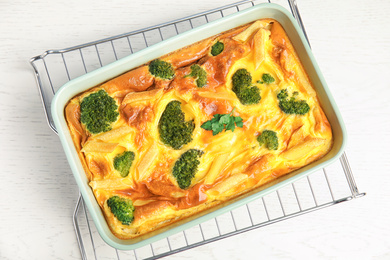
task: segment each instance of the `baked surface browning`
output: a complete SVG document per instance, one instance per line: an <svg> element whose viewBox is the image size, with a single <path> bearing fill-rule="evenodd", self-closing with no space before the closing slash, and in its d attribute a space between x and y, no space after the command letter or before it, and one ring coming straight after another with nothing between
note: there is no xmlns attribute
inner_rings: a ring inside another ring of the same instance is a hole
<svg viewBox="0 0 390 260"><path fill-rule="evenodd" d="M174 78L164 79L151 74L148 64L141 66L72 98L66 107L65 114L73 140L95 196L113 233L121 239L131 239L181 220L252 190L323 157L332 147L332 131L310 81L305 72L293 47L281 25L275 20L263 19L194 44L158 59L170 64L174 70ZM81 119L81 108L83 99L103 89L116 102L119 115L106 132L91 134ZM194 125L190 140L173 148L162 141L159 123L168 104L173 101L179 101L184 118L181 122L190 122ZM188 187L181 189L173 172L175 165L185 152L197 151L198 165ZM245 69L251 76L251 83L245 88L257 88L261 98L256 104L244 104L233 89L233 77L239 69ZM218 114L230 114L233 110L232 116L242 118L242 128L238 123L233 131L224 130L216 135L200 126ZM123 224L108 205L107 200L115 196L131 200L134 209L132 223ZM284 100L289 108L297 101L308 104L309 110L302 114L284 112L280 106ZM195 63L207 73L207 84L201 87L197 83L198 77L191 74ZM119 168L115 165L125 159L119 157L129 151L133 153L131 165ZM215 56L210 53L213 45L218 42L223 43L223 51ZM280 94L282 90L289 95L283 100ZM274 82L264 82L270 76Z"/></svg>

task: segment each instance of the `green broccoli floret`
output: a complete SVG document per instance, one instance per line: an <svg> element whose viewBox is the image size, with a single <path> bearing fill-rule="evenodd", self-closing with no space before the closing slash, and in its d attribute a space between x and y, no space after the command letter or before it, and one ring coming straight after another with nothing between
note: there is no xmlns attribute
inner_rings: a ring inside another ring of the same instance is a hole
<svg viewBox="0 0 390 260"><path fill-rule="evenodd" d="M181 109L181 101L170 101L166 107L159 121L158 127L161 141L168 146L172 147L174 149L178 150L184 145L192 141L192 134L194 130L195 125L193 120L185 122L185 116Z"/></svg>
<svg viewBox="0 0 390 260"><path fill-rule="evenodd" d="M283 100L288 98L288 94L287 89L285 89L281 90L277 95L277 97L279 100Z"/></svg>
<svg viewBox="0 0 390 260"><path fill-rule="evenodd" d="M80 118L82 122L90 133L95 134L108 131L112 129L111 123L116 121L119 115L118 110L118 106L115 100L110 96L104 90L100 90L87 96L82 100L80 106L81 114Z"/></svg>
<svg viewBox="0 0 390 260"><path fill-rule="evenodd" d="M262 80L257 81L257 83L264 84L262 83L270 84L274 82L275 80L270 74L266 73L265 72L262 76Z"/></svg>
<svg viewBox="0 0 390 260"><path fill-rule="evenodd" d="M175 72L173 67L170 63L157 59L150 62L149 67L149 71L153 76L165 79L171 80L175 76Z"/></svg>
<svg viewBox="0 0 390 260"><path fill-rule="evenodd" d="M237 90L242 88L250 86L252 83L252 77L250 73L245 69L240 69L236 71L233 76L232 79L233 88L237 89Z"/></svg>
<svg viewBox="0 0 390 260"><path fill-rule="evenodd" d="M118 220L124 225L128 225L133 221L134 217L134 213L135 209L131 200L129 199L117 196L112 196L114 197L110 197L107 201L107 204L111 211Z"/></svg>
<svg viewBox="0 0 390 260"><path fill-rule="evenodd" d="M257 138L258 143L259 141L260 146L264 145L270 150L277 150L278 148L278 138L276 132L269 130L264 130Z"/></svg>
<svg viewBox="0 0 390 260"><path fill-rule="evenodd" d="M250 73L245 69L238 69L234 74L232 78L232 83L233 85L232 90L237 96L240 101L243 105L247 105L256 104L260 102L261 98L260 94L260 90L255 86L251 86L252 82L252 77Z"/></svg>
<svg viewBox="0 0 390 260"><path fill-rule="evenodd" d="M206 85L207 83L207 74L205 70L200 66L196 64L195 64L190 67L192 72L184 77L192 77L196 79L196 83L197 87L201 87L200 88Z"/></svg>
<svg viewBox="0 0 390 260"><path fill-rule="evenodd" d="M130 151L126 151L122 153L117 155L114 159L113 161L114 169L118 171L119 171L121 176L124 177L128 176L129 172L129 171L134 160L135 156L134 152Z"/></svg>
<svg viewBox="0 0 390 260"><path fill-rule="evenodd" d="M294 92L292 96L289 99L287 89L283 89L278 93L277 97L279 101L279 106L282 111L287 114L292 114L303 115L309 112L310 108L306 101L304 100L297 100L296 97L299 93L298 92Z"/></svg>
<svg viewBox="0 0 390 260"><path fill-rule="evenodd" d="M241 89L241 90L237 95L238 98L243 105L248 105L255 104L259 103L259 102L261 98L260 94L260 90L255 86L251 86L253 87L248 87Z"/></svg>
<svg viewBox="0 0 390 260"><path fill-rule="evenodd" d="M178 184L181 189L187 189L191 184L192 180L194 177L200 163L201 162L197 159L203 155L203 151L202 151L195 149L190 149L181 155L181 156L176 162L173 168L173 175L176 179Z"/></svg>
<svg viewBox="0 0 390 260"><path fill-rule="evenodd" d="M219 41L215 43L211 48L211 54L212 56L216 56L220 54L224 49L224 44L221 42Z"/></svg>

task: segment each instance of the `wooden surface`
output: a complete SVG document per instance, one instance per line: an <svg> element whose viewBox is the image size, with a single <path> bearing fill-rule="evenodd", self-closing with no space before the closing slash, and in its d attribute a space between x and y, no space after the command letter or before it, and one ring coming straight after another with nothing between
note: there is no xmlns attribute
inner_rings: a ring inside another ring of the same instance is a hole
<svg viewBox="0 0 390 260"><path fill-rule="evenodd" d="M0 163L1 167L0 182L0 259L79 259L80 255L71 218L78 195L78 191L58 138L47 125L32 69L28 62L30 58L46 50L67 47L157 24L221 6L232 1L215 0L181 1L175 4L173 0L157 1L90 1L62 0L49 2L41 0L30 1L4 0L0 2ZM390 2L377 0L318 1L300 0L298 2L314 54L342 113L349 135L347 153L359 190L368 193L366 197L321 210L171 256L165 259L336 259L390 259L390 202L389 198L390 174L390 100Z"/></svg>

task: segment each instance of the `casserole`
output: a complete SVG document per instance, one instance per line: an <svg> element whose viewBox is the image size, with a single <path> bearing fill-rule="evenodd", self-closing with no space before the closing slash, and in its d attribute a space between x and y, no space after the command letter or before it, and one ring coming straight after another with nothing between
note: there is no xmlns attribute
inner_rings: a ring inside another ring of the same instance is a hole
<svg viewBox="0 0 390 260"><path fill-rule="evenodd" d="M329 95L326 95L326 87L318 71L314 75L315 69L315 63L311 60L310 51L307 47L307 43L301 40L302 34L299 35L299 31L294 31L294 27L296 27L286 11L275 5L261 5L255 7L223 19L220 23L216 22L199 28L184 35L151 47L143 52L138 53L86 75L67 84L58 93L53 102L54 119L66 152L69 159L77 181L82 183L80 189L90 211L97 211L91 213L99 230L102 228L107 228L99 215L100 209L93 204L95 200L88 186L88 180L83 176L84 172L77 157L77 152L72 145L72 140L66 125L63 112L66 104L73 96L110 79L144 63L162 56L176 47L180 48L184 47L183 42L188 41L192 36L192 43L197 41L202 38L211 36L221 32L261 18L275 18L281 23L288 33L290 38L298 52L298 54L315 87L321 102L333 128L334 137L334 144L330 152L320 160L311 165L294 172L294 179L290 174L285 182L294 180L305 175L337 158L340 153L345 142L344 133L341 121ZM218 210L211 214L207 211L202 212L202 217L197 216L196 220L188 222L191 218L186 219L187 223L178 227L169 227L170 231L184 228L189 225L192 225L203 219L212 217L216 212L221 213L232 208L271 191L278 187L283 183L279 183L271 188L262 187L262 192L258 193L259 190L246 194L246 200L238 200L238 198L217 206L222 210ZM106 242L119 248L126 249L137 247L148 241L161 238L163 233L156 235L153 232L146 235L130 241L119 241L114 238L110 239L104 236L109 234L102 235ZM153 236L153 239L145 240L147 236ZM278 182L283 181L284 178L279 178ZM160 232L165 231L163 228L157 231ZM176 226L183 223L175 223ZM276 183L269 183L269 186ZM230 27L225 27L228 23ZM100 221L95 219L99 217ZM256 195L251 196L256 192ZM131 243L133 247L129 246Z"/></svg>

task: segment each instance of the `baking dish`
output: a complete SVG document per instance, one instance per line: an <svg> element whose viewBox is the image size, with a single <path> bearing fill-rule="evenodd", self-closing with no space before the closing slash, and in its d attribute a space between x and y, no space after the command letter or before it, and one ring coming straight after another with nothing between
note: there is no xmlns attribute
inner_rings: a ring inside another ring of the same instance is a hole
<svg viewBox="0 0 390 260"><path fill-rule="evenodd" d="M324 80L313 58L307 43L296 22L286 10L274 4L262 4L203 26L170 39L85 75L66 84L57 93L52 104L53 118L77 183L98 230L103 239L110 245L120 249L134 249L162 238L221 214L277 189L282 185L292 182L317 170L332 162L340 156L344 148L346 140L345 130L342 121ZM203 216L186 219L185 223L181 222L153 233L135 240L120 240L112 235L89 187L88 182L74 148L64 117L64 108L69 99L81 92L160 56L216 34L261 18L272 18L277 20L282 24L300 57L301 61L313 83L323 107L333 128L334 145L330 153L320 160L288 175L284 178L278 180L277 184L264 186L256 190L222 205L217 210L202 212Z"/></svg>

